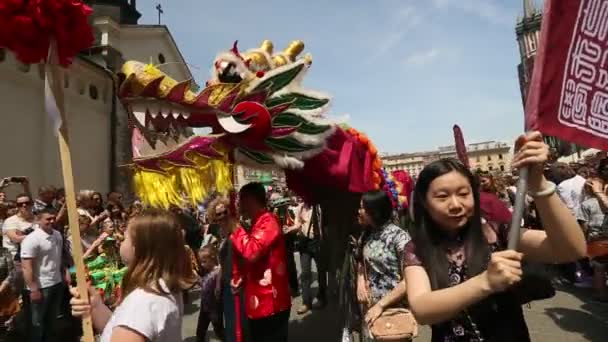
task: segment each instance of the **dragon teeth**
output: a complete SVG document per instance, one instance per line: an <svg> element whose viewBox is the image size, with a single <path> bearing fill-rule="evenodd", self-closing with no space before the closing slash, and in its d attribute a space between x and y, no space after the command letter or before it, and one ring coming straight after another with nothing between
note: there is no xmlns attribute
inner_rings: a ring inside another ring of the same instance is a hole
<svg viewBox="0 0 608 342"><path fill-rule="evenodd" d="M186 112L182 112L184 113L181 113L181 116L186 119L188 119L190 117L190 113Z"/></svg>
<svg viewBox="0 0 608 342"><path fill-rule="evenodd" d="M146 117L146 113L145 111L141 112L141 111L138 112L134 111L133 113L138 122L143 126L145 125Z"/></svg>
<svg viewBox="0 0 608 342"><path fill-rule="evenodd" d="M169 117L171 113L171 109L169 108L160 108L159 112L160 112L163 118L165 118Z"/></svg>
<svg viewBox="0 0 608 342"><path fill-rule="evenodd" d="M161 109L159 105L155 103L153 103L148 105L148 110L149 114L155 117L159 114Z"/></svg>
<svg viewBox="0 0 608 342"><path fill-rule="evenodd" d="M172 115L174 119L178 119L180 117L181 113L178 111L174 111L173 110Z"/></svg>
<svg viewBox="0 0 608 342"><path fill-rule="evenodd" d="M142 126L145 125L145 121L146 113L147 110L145 106L139 105L134 105L130 108L133 114L138 121Z"/></svg>

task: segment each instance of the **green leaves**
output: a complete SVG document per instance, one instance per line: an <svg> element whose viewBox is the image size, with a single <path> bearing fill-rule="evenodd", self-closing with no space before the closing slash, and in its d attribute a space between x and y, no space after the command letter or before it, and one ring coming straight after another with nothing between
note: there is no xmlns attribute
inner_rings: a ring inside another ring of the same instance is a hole
<svg viewBox="0 0 608 342"><path fill-rule="evenodd" d="M288 112L284 112L274 117L272 121L272 125L276 127L298 127L297 132L305 134L314 135L322 134L332 127L329 125L320 125L313 123L298 115Z"/></svg>
<svg viewBox="0 0 608 342"><path fill-rule="evenodd" d="M320 108L328 104L330 99L326 98L317 98L299 93L294 92L286 94L280 96L269 99L266 102L266 106L270 108L279 105L287 103L291 103L290 108L293 108L303 110L312 110Z"/></svg>
<svg viewBox="0 0 608 342"><path fill-rule="evenodd" d="M252 160L258 163L259 164L272 164L274 163L273 159L268 156L264 153L252 151L244 148L239 148L240 152Z"/></svg>
<svg viewBox="0 0 608 342"><path fill-rule="evenodd" d="M291 68L286 70L283 72L273 76L262 82L255 87L252 91L268 89L271 94L283 88L293 81L298 74L302 71L305 65L301 63Z"/></svg>
<svg viewBox="0 0 608 342"><path fill-rule="evenodd" d="M292 137L272 138L265 138L265 142L272 148L276 150L293 153L308 151L317 147L317 146L310 145L304 144Z"/></svg>

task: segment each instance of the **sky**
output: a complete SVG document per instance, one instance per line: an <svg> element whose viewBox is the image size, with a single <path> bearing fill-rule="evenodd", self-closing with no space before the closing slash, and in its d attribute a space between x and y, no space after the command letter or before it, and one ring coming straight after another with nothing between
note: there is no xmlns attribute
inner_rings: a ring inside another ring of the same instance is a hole
<svg viewBox="0 0 608 342"><path fill-rule="evenodd" d="M328 116L347 120L348 124L366 133L383 153L403 153L430 150L453 143L452 125L460 124L467 143L489 140L512 141L523 129L523 112L517 75L519 56L515 33L516 18L523 13L522 0L292 0L228 0L140 0L136 3L142 15L139 24L157 24L156 4L161 3L163 8L162 23L168 26L199 84L204 84L214 59L219 52L228 50L237 39L241 51L256 47L265 39L272 40L276 50L283 49L291 40L302 39L313 58L313 65L304 82L305 87L330 94L334 100Z"/></svg>

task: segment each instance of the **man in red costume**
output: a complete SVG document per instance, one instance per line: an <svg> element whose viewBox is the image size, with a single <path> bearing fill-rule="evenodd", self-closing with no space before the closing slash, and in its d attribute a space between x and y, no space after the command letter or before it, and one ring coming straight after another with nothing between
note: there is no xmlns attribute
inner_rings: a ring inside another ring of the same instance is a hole
<svg viewBox="0 0 608 342"><path fill-rule="evenodd" d="M239 208L243 216L251 220L252 227L248 232L240 227L230 236L236 253L242 261L239 271L233 272L233 285L239 287L242 281L244 285L245 299L245 309L247 316L250 320L249 328L251 336L250 341L279 342L288 341L288 328L291 300L288 283L286 251L282 231L276 216L268 211L266 207L266 191L261 183L249 183L241 188L239 195Z"/></svg>

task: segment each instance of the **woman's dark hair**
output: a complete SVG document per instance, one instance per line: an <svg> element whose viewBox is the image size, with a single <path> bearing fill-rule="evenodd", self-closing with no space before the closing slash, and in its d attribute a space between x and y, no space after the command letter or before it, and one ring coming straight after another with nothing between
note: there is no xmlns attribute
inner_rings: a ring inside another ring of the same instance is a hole
<svg viewBox="0 0 608 342"><path fill-rule="evenodd" d="M391 201L386 192L379 190L367 192L363 195L361 199L363 207L367 213L371 218L374 224L378 227L380 227L389 222L392 216L393 210Z"/></svg>
<svg viewBox="0 0 608 342"><path fill-rule="evenodd" d="M426 166L419 175L414 192L414 223L413 240L417 254L428 274L433 290L449 287L447 249L448 237L437 223L433 221L428 212L426 203L427 193L431 184L435 179L451 172L458 172L469 180L472 188L474 199L474 213L468 224L459 233L459 238L463 239L466 256L467 276L469 278L481 273L486 269L489 255L489 245L482 231L481 224L479 186L477 179L463 164L454 159L441 159Z"/></svg>

